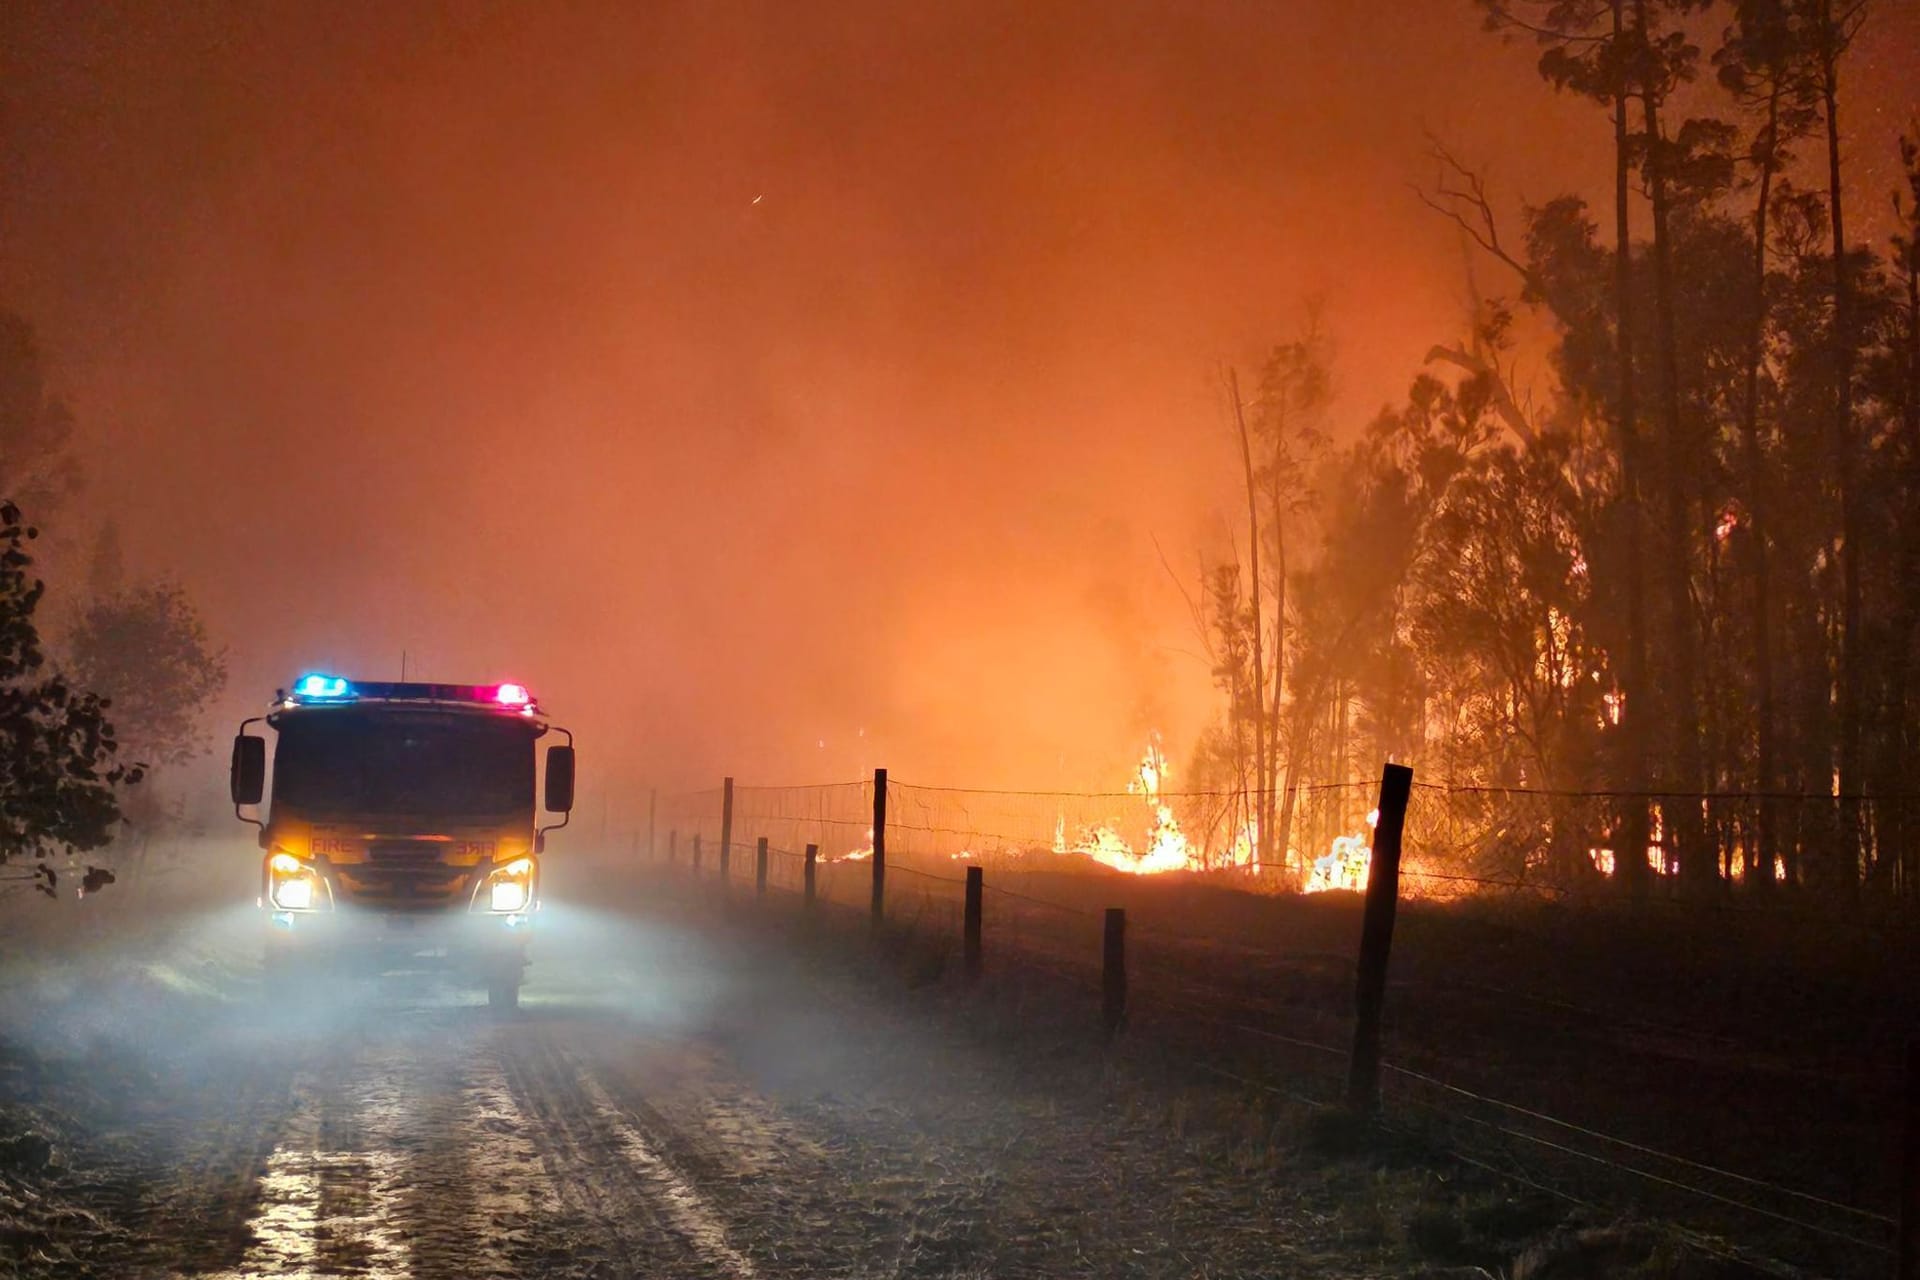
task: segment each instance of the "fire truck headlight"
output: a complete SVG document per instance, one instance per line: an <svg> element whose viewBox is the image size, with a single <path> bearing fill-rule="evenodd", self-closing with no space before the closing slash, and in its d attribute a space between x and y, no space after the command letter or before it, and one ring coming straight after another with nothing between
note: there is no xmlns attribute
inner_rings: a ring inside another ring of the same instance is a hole
<svg viewBox="0 0 1920 1280"><path fill-rule="evenodd" d="M320 909L325 903L326 893L316 870L293 855L278 851L269 859L270 895L273 906L284 911L308 911Z"/></svg>
<svg viewBox="0 0 1920 1280"><path fill-rule="evenodd" d="M485 898L487 909L495 913L510 914L525 911L531 903L534 868L533 860L522 856L497 868L489 876L485 886Z"/></svg>

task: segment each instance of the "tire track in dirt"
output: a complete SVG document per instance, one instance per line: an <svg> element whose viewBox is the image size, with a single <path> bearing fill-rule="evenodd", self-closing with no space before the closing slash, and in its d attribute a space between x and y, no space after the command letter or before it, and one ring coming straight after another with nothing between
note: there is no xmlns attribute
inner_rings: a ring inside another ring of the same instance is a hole
<svg viewBox="0 0 1920 1280"><path fill-rule="evenodd" d="M581 1035L567 1042L583 1074L624 1124L642 1133L653 1150L705 1193L708 1204L723 1218L732 1248L752 1258L761 1274L806 1277L847 1273L850 1266L865 1267L874 1238L864 1225L848 1231L845 1211L852 1188L830 1154L833 1137L809 1126L746 1082L721 1047L706 1039Z"/></svg>
<svg viewBox="0 0 1920 1280"><path fill-rule="evenodd" d="M578 1063L554 1047L545 1028L517 1028L497 1040L506 1079L534 1139L542 1148L569 1221L555 1226L586 1229L596 1240L573 1242L559 1249L588 1275L651 1274L757 1280L756 1266L731 1243L723 1220L694 1183Z"/></svg>
<svg viewBox="0 0 1920 1280"><path fill-rule="evenodd" d="M254 1206L243 1227L252 1240L234 1268L217 1274L216 1280L351 1274L370 1280L403 1280L407 1275L399 1225L392 1214L404 1173L397 1153L375 1145L382 1135L370 1133L359 1112L364 1102L341 1074L355 1067L352 1054L337 1051L295 1073L290 1090L290 1109L280 1128L278 1140L258 1176Z"/></svg>
<svg viewBox="0 0 1920 1280"><path fill-rule="evenodd" d="M526 1126L481 1033L457 1011L443 1010L408 1019L401 1028L351 1031L315 1052L293 1072L275 1143L256 1174L250 1210L237 1230L252 1241L214 1280L290 1277L352 1276L367 1280L474 1280L548 1274L539 1261L521 1256L530 1227L556 1203L538 1151L522 1132Z"/></svg>
<svg viewBox="0 0 1920 1280"><path fill-rule="evenodd" d="M476 1245L473 1270L459 1276L519 1277L551 1274L552 1259L536 1255L540 1225L554 1221L560 1210L559 1192L549 1175L527 1119L515 1098L495 1045L490 1041L485 1052L472 1053L455 1124L465 1154L460 1169L472 1198L471 1221Z"/></svg>
<svg viewBox="0 0 1920 1280"><path fill-rule="evenodd" d="M200 1082L177 1105L194 1118L182 1127L176 1110L169 1110L164 1120L148 1125L139 1143L148 1150L167 1152L168 1176L145 1194L129 1216L128 1227L148 1243L139 1251L138 1274L165 1274L183 1258L216 1267L238 1263L253 1239L247 1221L256 1214L263 1179L292 1114L293 1082L275 1063L266 1063L244 1071L224 1072Z"/></svg>

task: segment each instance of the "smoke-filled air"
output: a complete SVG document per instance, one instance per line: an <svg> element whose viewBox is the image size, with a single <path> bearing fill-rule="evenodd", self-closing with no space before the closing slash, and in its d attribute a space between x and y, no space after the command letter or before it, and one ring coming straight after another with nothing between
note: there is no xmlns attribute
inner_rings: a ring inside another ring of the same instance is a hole
<svg viewBox="0 0 1920 1280"><path fill-rule="evenodd" d="M834 0L560 4L26 0L0 7L0 1274L72 1278L913 1277L1920 1278L1920 797L1920 5L1911 0Z"/></svg>

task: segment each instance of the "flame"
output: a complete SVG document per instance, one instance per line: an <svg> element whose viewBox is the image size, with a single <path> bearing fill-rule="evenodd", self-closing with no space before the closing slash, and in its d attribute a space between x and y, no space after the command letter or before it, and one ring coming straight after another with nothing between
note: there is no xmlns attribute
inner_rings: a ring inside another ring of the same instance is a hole
<svg viewBox="0 0 1920 1280"><path fill-rule="evenodd" d="M1235 867L1250 867L1254 865L1258 844L1258 823L1256 818L1250 817L1247 822L1235 836L1229 850L1229 865Z"/></svg>
<svg viewBox="0 0 1920 1280"><path fill-rule="evenodd" d="M1587 852L1590 860L1601 875L1611 877L1616 873L1617 861L1614 850L1609 847L1590 847ZM1656 874L1666 874L1670 871L1664 862L1662 848L1657 844L1648 844L1645 855L1647 865ZM1658 826L1656 822L1654 834L1658 835Z"/></svg>
<svg viewBox="0 0 1920 1280"><path fill-rule="evenodd" d="M864 846L855 850L850 851L836 858L827 859L834 862L871 860L873 853L873 831L870 827L866 833Z"/></svg>
<svg viewBox="0 0 1920 1280"><path fill-rule="evenodd" d="M1337 890L1362 891L1367 887L1370 869L1371 851L1369 833L1335 836L1328 854L1316 859L1303 891L1309 893ZM1367 825L1370 832L1377 824L1379 815L1376 808L1368 814Z"/></svg>
<svg viewBox="0 0 1920 1280"><path fill-rule="evenodd" d="M1091 858L1100 864L1125 873L1144 875L1199 869L1200 861L1169 805L1162 800L1162 790L1171 773L1157 734L1150 736L1148 745L1127 786L1128 793L1140 795L1153 813L1154 825L1145 850L1138 853L1120 833L1107 824L1083 831L1078 839L1069 845L1064 815L1057 817L1053 846L1055 853L1075 852Z"/></svg>

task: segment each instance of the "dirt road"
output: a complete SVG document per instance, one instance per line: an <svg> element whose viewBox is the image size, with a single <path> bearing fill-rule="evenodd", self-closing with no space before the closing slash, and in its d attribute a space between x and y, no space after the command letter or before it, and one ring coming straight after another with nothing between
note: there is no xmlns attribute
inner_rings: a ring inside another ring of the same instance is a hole
<svg viewBox="0 0 1920 1280"><path fill-rule="evenodd" d="M360 982L284 1010L263 1003L244 913L180 919L139 944L93 946L94 970L37 971L10 984L4 1094L16 1121L54 1130L58 1163L39 1180L10 1173L9 1256L23 1275L415 1278L610 1277L1379 1275L1399 1270L1393 1231L1356 1225L1325 1178L1276 1178L1267 1117L1241 1116L1245 1133L1222 1135L1124 1085L1079 1023L1048 1017L1018 1045L988 1046L912 1001L786 961L780 948L658 908L613 912L560 903L552 910L520 1012L493 1016L479 993L404 974Z"/></svg>

